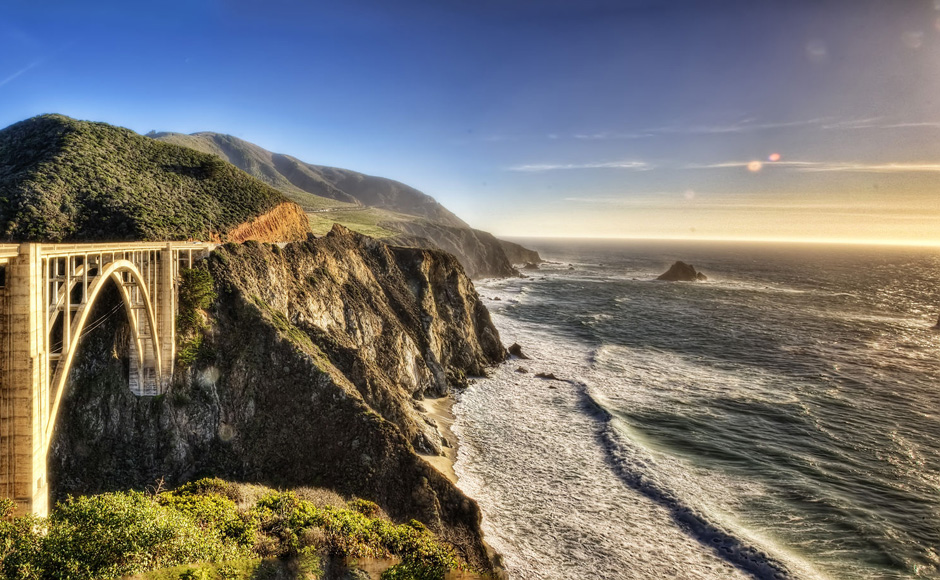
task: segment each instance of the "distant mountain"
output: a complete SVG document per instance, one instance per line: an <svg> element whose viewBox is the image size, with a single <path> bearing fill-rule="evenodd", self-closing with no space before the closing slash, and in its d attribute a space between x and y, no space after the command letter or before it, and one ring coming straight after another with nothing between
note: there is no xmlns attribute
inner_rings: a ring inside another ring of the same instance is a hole
<svg viewBox="0 0 940 580"><path fill-rule="evenodd" d="M520 255L535 257L526 261L539 261L537 253L496 239L491 234L474 229L431 197L405 184L386 178L371 176L345 169L309 164L288 155L273 153L257 145L229 135L207 132L188 134L151 132L148 136L161 141L177 144L217 155L259 179L277 188L310 212L312 227L315 233L326 233L334 222L393 243L425 247L439 247L455 255L472 278L509 276L517 274L511 261Z"/></svg>
<svg viewBox="0 0 940 580"><path fill-rule="evenodd" d="M310 195L342 202L390 210L423 218L438 224L455 227L469 227L466 223L431 197L405 184L389 179L367 175L349 170L306 163L288 155L273 153L254 144L230 135L208 132L200 132L189 135L166 132L155 132L147 135L158 140L185 146L216 155L282 191L308 210L320 209L323 205L322 199L309 200Z"/></svg>
<svg viewBox="0 0 940 580"><path fill-rule="evenodd" d="M129 130L101 123L79 121L60 115L42 115L12 125L0 131L0 239L12 241L35 241L213 239L241 241L252 232L263 230L283 239L300 239L310 229L303 212L276 189L212 155L143 137Z"/></svg>

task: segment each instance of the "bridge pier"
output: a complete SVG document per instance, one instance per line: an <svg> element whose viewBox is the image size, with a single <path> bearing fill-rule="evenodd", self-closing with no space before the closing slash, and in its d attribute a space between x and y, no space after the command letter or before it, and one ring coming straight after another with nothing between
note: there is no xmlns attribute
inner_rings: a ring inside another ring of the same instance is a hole
<svg viewBox="0 0 940 580"><path fill-rule="evenodd" d="M21 244L17 256L6 268L6 324L3 340L8 349L3 355L5 362L2 393L2 414L0 432L3 441L0 462L0 487L5 495L16 502L18 512L30 512L44 516L48 513L48 492L46 472L46 449L43 436L48 415L49 391L48 352L44 327L41 286L35 281L42 278L42 264L38 244Z"/></svg>

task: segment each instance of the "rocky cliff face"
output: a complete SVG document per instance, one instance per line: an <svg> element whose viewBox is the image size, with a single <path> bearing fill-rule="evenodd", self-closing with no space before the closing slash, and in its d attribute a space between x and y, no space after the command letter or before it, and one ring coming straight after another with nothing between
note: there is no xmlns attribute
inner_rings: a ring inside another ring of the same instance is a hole
<svg viewBox="0 0 940 580"><path fill-rule="evenodd" d="M127 324L115 315L84 340L57 425L49 467L55 495L151 485L162 476L171 484L209 474L237 480L287 486L316 485L377 501L395 520L419 519L454 545L468 562L484 571L489 568L481 538L478 506L418 456L415 450L436 451L441 441L435 429L415 409L423 394L444 392L506 356L496 331L458 261L441 251L391 247L337 227L329 236L280 248L253 242L224 245L198 266L211 272L217 296L205 313L208 331L195 363L179 371L166 396L137 399L127 388ZM94 317L106 315L113 307L104 299Z"/></svg>
<svg viewBox="0 0 940 580"><path fill-rule="evenodd" d="M526 248L519 244L505 240L498 240L510 263L514 265L538 264L543 261L537 251Z"/></svg>
<svg viewBox="0 0 940 580"><path fill-rule="evenodd" d="M279 242L303 240L310 231L309 222L306 214L300 206L292 202L283 202L271 210L255 218L240 224L225 234L225 240L239 243L249 240L272 243Z"/></svg>
<svg viewBox="0 0 940 580"><path fill-rule="evenodd" d="M402 236L392 238L394 242L419 247L440 248L456 256L464 267L468 276L475 279L495 277L496 278L517 276L518 272L513 267L502 247L501 242L490 233L469 228L450 227L426 222L396 222L386 227L403 232Z"/></svg>

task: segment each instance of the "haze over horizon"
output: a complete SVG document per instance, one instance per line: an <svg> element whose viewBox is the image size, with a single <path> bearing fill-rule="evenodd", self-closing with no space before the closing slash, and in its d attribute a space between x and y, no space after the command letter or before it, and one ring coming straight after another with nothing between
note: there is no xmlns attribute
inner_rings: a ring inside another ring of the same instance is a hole
<svg viewBox="0 0 940 580"><path fill-rule="evenodd" d="M125 126L136 131L223 132L311 163L336 166L396 179L430 194L475 227L508 236L554 236L867 241L940 245L940 99L940 1L825 0L820 2L562 1L396 2L355 0L338 5L289 1L201 0L135 7L109 2L35 4L14 0L0 8L0 127L46 112Z"/></svg>

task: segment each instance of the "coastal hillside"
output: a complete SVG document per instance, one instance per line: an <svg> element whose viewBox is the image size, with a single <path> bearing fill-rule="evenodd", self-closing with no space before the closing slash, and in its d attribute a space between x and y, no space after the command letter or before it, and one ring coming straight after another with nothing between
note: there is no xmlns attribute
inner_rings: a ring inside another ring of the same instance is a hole
<svg viewBox="0 0 940 580"><path fill-rule="evenodd" d="M471 278L515 276L513 263L540 262L536 252L520 247L531 259L515 260L521 254L514 248L518 245L498 240L489 233L473 229L430 196L402 183L345 169L309 164L290 156L271 152L259 146L230 135L208 132L185 134L153 131L147 135L157 140L189 147L218 156L279 190L308 211L314 233L325 233L336 223L377 238L384 238L392 243L444 249L457 257Z"/></svg>
<svg viewBox="0 0 940 580"><path fill-rule="evenodd" d="M397 523L418 519L477 570L491 570L483 545L477 505L417 454L437 454L447 443L418 409L422 396L449 392L506 355L488 313L456 259L440 250L393 247L337 226L328 236L281 246L252 243L223 245L183 276L180 311L180 367L166 396L138 399L127 389L128 331L124 317L113 315L87 336L79 351L56 428L49 464L51 485L58 499L72 494L143 488L161 479L169 486L209 475L281 487L317 486L376 502ZM120 300L116 294L101 302L93 318L105 317Z"/></svg>
<svg viewBox="0 0 940 580"><path fill-rule="evenodd" d="M169 132L155 132L147 135L157 140L181 145L217 155L292 197L303 206L308 196L313 195L343 203L386 209L454 227L470 227L430 196L404 184L390 179L367 175L346 169L308 164L289 155L274 153L254 144L230 135L208 132L200 132L189 135Z"/></svg>
<svg viewBox="0 0 940 580"><path fill-rule="evenodd" d="M310 231L302 210L279 191L212 155L143 137L129 130L102 123L79 121L60 115L42 115L12 125L0 131L0 240L9 241L173 240L188 239L241 241L253 236L267 241L301 239Z"/></svg>

